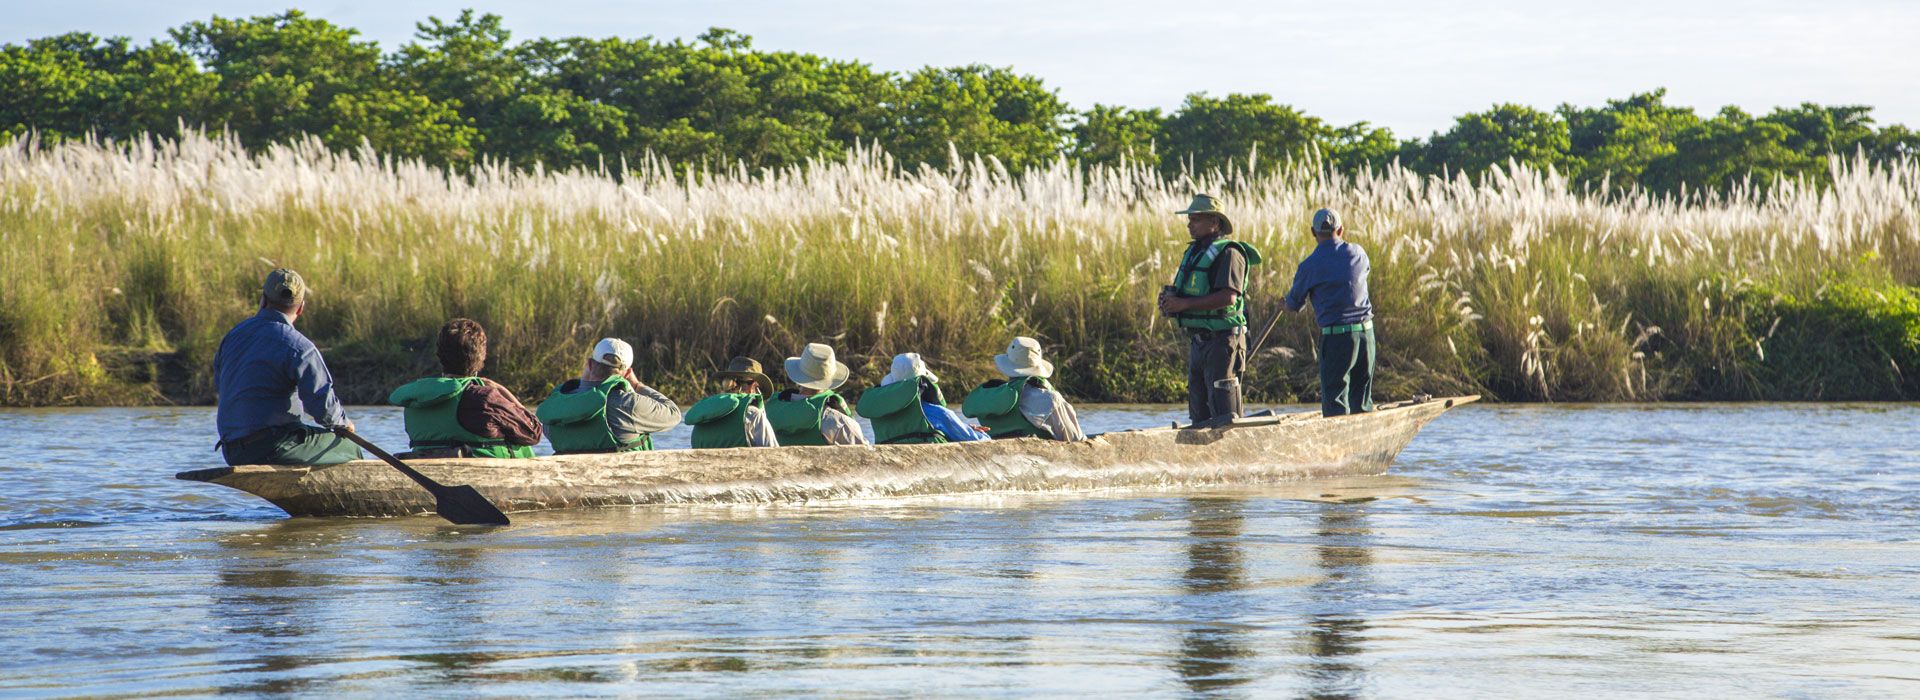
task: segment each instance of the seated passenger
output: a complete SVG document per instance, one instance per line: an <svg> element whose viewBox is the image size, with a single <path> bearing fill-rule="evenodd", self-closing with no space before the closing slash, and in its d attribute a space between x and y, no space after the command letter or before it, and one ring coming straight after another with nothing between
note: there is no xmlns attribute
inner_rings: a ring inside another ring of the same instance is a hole
<svg viewBox="0 0 1920 700"><path fill-rule="evenodd" d="M860 398L856 411L873 422L876 444L900 444L962 442L989 439L984 432L972 426L948 407L933 375L916 352L895 356L889 373L883 378L881 386L866 390Z"/></svg>
<svg viewBox="0 0 1920 700"><path fill-rule="evenodd" d="M586 360L580 377L568 380L557 387L535 412L545 425L549 441L557 454L610 453L653 449L651 435L671 428L680 422L681 412L676 404L659 392L640 382L632 369L633 351L629 344L616 338L603 338L596 345Z"/></svg>
<svg viewBox="0 0 1920 700"><path fill-rule="evenodd" d="M307 288L300 274L282 267L271 272L264 281L259 312L232 328L219 344L213 362L214 387L217 394L216 422L220 442L216 444L228 465L331 465L363 457L357 445L333 433L336 428L354 429L333 389L333 380L317 347L293 326L306 309ZM305 425L301 419L301 409L319 425Z"/></svg>
<svg viewBox="0 0 1920 700"><path fill-rule="evenodd" d="M760 363L749 358L734 357L726 370L715 375L721 380L721 393L703 399L688 409L685 419L693 428L692 447L697 449L743 447L779 447L780 443L763 407L766 399L771 393L772 381L762 373Z"/></svg>
<svg viewBox="0 0 1920 700"><path fill-rule="evenodd" d="M845 399L833 391L848 380L850 373L848 366L836 360L834 350L825 344L807 344L798 357L785 358L784 370L795 387L783 391L766 404L766 413L781 445L861 445L867 442Z"/></svg>
<svg viewBox="0 0 1920 700"><path fill-rule="evenodd" d="M542 437L542 427L532 412L522 406L508 388L478 376L487 358L487 337L481 324L469 319L457 318L446 323L438 332L437 353L442 372L439 376L417 379L390 392L388 403L404 407L404 422L413 458L477 457L494 458L532 458L532 448Z"/></svg>
<svg viewBox="0 0 1920 700"><path fill-rule="evenodd" d="M1054 371L1053 364L1043 359L1041 345L1031 337L1015 337L1004 354L994 356L996 366L1008 379L988 381L970 393L962 405L966 416L978 419L988 428L993 439L1035 437L1065 441L1077 441L1086 439L1073 408L1047 381Z"/></svg>

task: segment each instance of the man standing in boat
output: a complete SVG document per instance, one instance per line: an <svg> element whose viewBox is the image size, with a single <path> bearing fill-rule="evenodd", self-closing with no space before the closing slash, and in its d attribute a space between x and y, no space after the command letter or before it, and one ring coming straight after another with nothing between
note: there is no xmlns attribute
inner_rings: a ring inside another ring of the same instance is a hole
<svg viewBox="0 0 1920 700"><path fill-rule="evenodd" d="M231 329L218 346L213 365L217 401L216 418L220 450L228 465L268 464L279 465L317 465L334 464L361 458L360 448L331 432L335 427L354 428L334 391L333 380L317 347L293 326L304 310L308 289L302 277L292 269L273 269L264 282L259 312ZM320 425L306 425L301 418L301 408Z"/></svg>
<svg viewBox="0 0 1920 700"><path fill-rule="evenodd" d="M1329 208L1316 211L1310 228L1317 242L1315 250L1298 266L1292 287L1282 302L1286 311L1298 311L1311 301L1320 330L1319 354L1323 416L1336 416L1374 411L1371 389L1376 360L1376 350L1368 285L1370 262L1363 248L1344 239L1344 227L1338 214Z"/></svg>
<svg viewBox="0 0 1920 700"><path fill-rule="evenodd" d="M1241 373L1245 370L1247 347L1246 287L1248 267L1261 264L1260 252L1247 243L1227 239L1234 227L1215 197L1198 193L1187 208L1174 213L1187 215L1187 226L1191 241L1171 284L1163 288L1157 303L1161 312L1172 317L1189 338L1188 397L1190 419L1195 424L1241 415Z"/></svg>

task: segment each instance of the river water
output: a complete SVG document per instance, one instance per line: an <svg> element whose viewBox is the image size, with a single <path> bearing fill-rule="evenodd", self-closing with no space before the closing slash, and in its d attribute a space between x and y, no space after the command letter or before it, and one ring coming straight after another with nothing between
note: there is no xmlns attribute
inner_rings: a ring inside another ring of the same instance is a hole
<svg viewBox="0 0 1920 700"><path fill-rule="evenodd" d="M1603 695L1851 697L1920 694L1920 405L1508 406L1473 405L1430 424L1386 477L1186 490L979 494L803 505L690 505L521 514L500 530L453 527L433 519L295 520L239 491L171 479L174 471L215 465L208 408L0 411L0 621L0 695L680 695L1123 694L1342 697ZM1089 432L1165 423L1176 412L1156 407L1083 407ZM386 445L404 445L395 409L357 410L362 431Z"/></svg>

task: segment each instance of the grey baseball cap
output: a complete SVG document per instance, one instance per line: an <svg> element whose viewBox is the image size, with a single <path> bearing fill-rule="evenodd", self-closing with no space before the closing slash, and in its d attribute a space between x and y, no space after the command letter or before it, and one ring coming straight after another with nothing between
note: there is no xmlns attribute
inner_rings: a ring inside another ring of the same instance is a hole
<svg viewBox="0 0 1920 700"><path fill-rule="evenodd" d="M1312 222L1312 232L1317 235L1330 234L1341 229L1343 225L1340 216L1332 209L1322 208L1315 212Z"/></svg>
<svg viewBox="0 0 1920 700"><path fill-rule="evenodd" d="M262 288L263 298L270 303L283 306L296 306L303 303L308 292L308 288L302 277L296 272L287 268L276 268L267 276Z"/></svg>

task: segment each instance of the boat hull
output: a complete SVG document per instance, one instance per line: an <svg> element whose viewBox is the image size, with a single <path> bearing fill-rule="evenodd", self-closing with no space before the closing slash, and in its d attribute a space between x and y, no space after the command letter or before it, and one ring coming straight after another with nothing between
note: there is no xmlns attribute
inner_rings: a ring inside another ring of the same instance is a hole
<svg viewBox="0 0 1920 700"><path fill-rule="evenodd" d="M1390 405L1370 413L1322 419L1317 412L1241 419L1226 427L1150 429L1109 433L1072 443L1028 439L930 445L845 446L644 451L618 454L553 456L528 459L452 459L408 461L409 465L441 483L471 485L503 510L513 512L566 508L696 502L784 502L976 492L1225 485L1382 474L1422 427L1451 407L1477 400L1471 396ZM432 496L384 462L363 460L328 466L237 466L181 472L177 478L213 483L255 494L295 516L397 516L433 513Z"/></svg>

